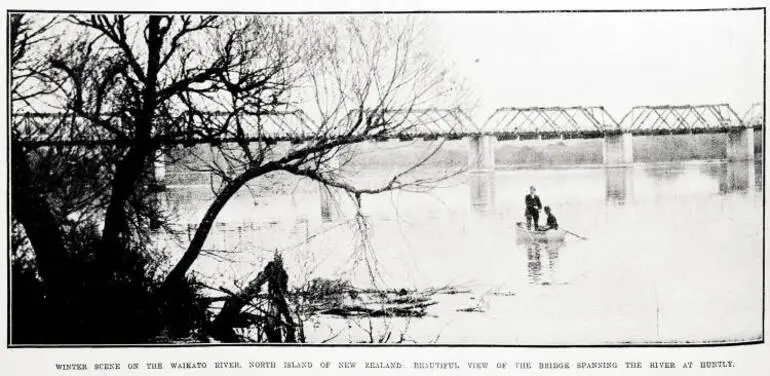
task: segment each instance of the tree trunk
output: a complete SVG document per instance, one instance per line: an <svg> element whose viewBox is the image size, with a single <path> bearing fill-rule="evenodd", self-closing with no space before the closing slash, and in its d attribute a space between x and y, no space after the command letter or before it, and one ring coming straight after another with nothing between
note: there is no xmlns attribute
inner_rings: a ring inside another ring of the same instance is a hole
<svg viewBox="0 0 770 376"><path fill-rule="evenodd" d="M158 146L151 143L153 124L157 106L158 76L160 65L160 56L165 33L160 30L161 16L153 15L148 18L145 33L145 40L147 44L147 65L143 84L141 109L135 113L134 119L135 145L131 146L123 159L118 163L112 185L112 191L109 204L106 212L102 240L105 248L102 253L105 257L107 270L115 267L115 262L121 262L126 250L128 231L128 220L126 210L126 204L129 198L136 190L136 185L145 169L148 160Z"/></svg>
<svg viewBox="0 0 770 376"><path fill-rule="evenodd" d="M30 167L26 158L26 154L20 145L12 142L12 161L11 165L12 179L11 185L12 191L11 209L13 214L23 226L34 251L37 268L47 293L52 297L60 298L66 293L66 289L69 284L68 271L68 260L63 238L44 191L34 180Z"/></svg>
<svg viewBox="0 0 770 376"><path fill-rule="evenodd" d="M224 342L238 342L239 339L234 330L234 326L238 321L238 317L244 307L249 304L252 299L259 294L264 284L268 283L269 300L273 307L267 313L263 327L268 342L278 343L283 342L292 343L296 342L295 325L285 299L285 293L287 286L288 278L281 260L278 255L273 261L269 262L261 272L239 293L230 296L217 316L213 323L213 334L215 338ZM281 329L285 329L286 333L283 337Z"/></svg>
<svg viewBox="0 0 770 376"><path fill-rule="evenodd" d="M106 211L102 239L106 247L101 253L110 265L121 257L127 243L128 229L128 220L126 210L126 204L131 195L136 191L136 185L145 169L149 154L148 147L139 145L131 147L127 153L117 165L115 175L111 185L112 190L109 203Z"/></svg>
<svg viewBox="0 0 770 376"><path fill-rule="evenodd" d="M272 272L269 279L269 292L275 312L271 312L276 319L274 326L280 329L281 316L283 316L285 323L286 335L282 342L291 343L296 343L297 341L294 329L295 325L285 297L288 285L288 276L282 265L279 257L276 262L273 263ZM279 336L278 340L280 343L281 339Z"/></svg>
<svg viewBox="0 0 770 376"><path fill-rule="evenodd" d="M268 280L267 268L259 273L255 279L251 281L247 287L237 294L230 297L225 303L222 309L213 322L213 335L216 339L229 343L238 342L239 339L234 330L234 325L238 315L243 307L249 303L253 296L258 294L262 287Z"/></svg>
<svg viewBox="0 0 770 376"><path fill-rule="evenodd" d="M217 216L233 195L244 185L250 180L273 170L273 168L263 166L248 170L229 182L210 205L203 218L199 224L191 242L180 260L174 267L165 279L163 286L164 293L173 292L173 286L183 281L185 275L196 259L197 259Z"/></svg>

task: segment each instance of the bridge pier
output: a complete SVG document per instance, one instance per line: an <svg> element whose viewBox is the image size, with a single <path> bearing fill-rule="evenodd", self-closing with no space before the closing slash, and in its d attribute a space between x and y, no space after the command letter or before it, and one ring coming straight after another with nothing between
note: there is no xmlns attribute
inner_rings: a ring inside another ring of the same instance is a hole
<svg viewBox="0 0 770 376"><path fill-rule="evenodd" d="M476 136L470 136L468 139L469 150L468 148L468 166L469 170L474 171L494 170L495 166L495 158L494 149L497 140L495 136L487 135L478 135Z"/></svg>
<svg viewBox="0 0 770 376"><path fill-rule="evenodd" d="M633 163L633 152L632 133L621 133L623 134L605 135L603 139L603 163L606 165L620 165Z"/></svg>
<svg viewBox="0 0 770 376"><path fill-rule="evenodd" d="M726 148L726 155L727 159L732 161L745 160L750 160L754 158L754 131L752 127L747 127L734 131L728 132L728 138Z"/></svg>

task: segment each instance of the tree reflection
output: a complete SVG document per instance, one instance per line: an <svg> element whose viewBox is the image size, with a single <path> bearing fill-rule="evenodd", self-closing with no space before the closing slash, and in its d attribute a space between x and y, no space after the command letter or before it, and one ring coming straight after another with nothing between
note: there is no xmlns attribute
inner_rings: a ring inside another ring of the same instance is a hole
<svg viewBox="0 0 770 376"><path fill-rule="evenodd" d="M686 172L685 166L680 162L675 163L667 163L663 165L655 165L647 167L644 170L647 175L652 178L657 182L672 182L676 180Z"/></svg>

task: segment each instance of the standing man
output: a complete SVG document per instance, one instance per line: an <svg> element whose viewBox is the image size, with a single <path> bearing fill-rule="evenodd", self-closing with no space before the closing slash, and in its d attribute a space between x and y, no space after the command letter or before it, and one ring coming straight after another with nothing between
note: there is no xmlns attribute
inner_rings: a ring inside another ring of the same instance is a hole
<svg viewBox="0 0 770 376"><path fill-rule="evenodd" d="M532 230L532 223L534 220L534 229L537 230L538 228L539 214L539 210L543 208L539 197L535 194L536 190L534 186L530 186L530 193L525 196L525 215L527 222L527 228Z"/></svg>

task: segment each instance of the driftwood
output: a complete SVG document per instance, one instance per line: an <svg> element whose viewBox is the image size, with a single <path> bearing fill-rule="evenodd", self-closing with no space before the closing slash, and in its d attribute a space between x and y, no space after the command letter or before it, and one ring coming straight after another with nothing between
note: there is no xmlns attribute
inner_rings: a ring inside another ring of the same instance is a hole
<svg viewBox="0 0 770 376"><path fill-rule="evenodd" d="M379 308L370 308L358 305L342 306L329 309L320 312L321 314L334 315L344 317L358 316L373 317L423 317L427 314L425 310L428 307L437 304L437 302L424 303L411 305L396 305L386 306Z"/></svg>
<svg viewBox="0 0 770 376"><path fill-rule="evenodd" d="M462 294L470 291L448 286L421 290L391 289L384 290L372 289L357 289L345 281L318 278L309 282L304 288L287 293L288 278L278 255L244 288L236 293L221 287L215 290L223 292L224 296L207 298L209 303L217 301L225 301L213 322L210 332L214 339L224 342L237 342L243 340L235 331L240 328L256 328L259 333L258 337L269 342L304 342L302 327L293 318L287 299L291 300L296 317L318 315L330 315L342 317L409 317L416 318L428 316L427 308L439 303L432 298L440 294Z"/></svg>
<svg viewBox="0 0 770 376"><path fill-rule="evenodd" d="M240 338L234 328L260 325L268 342L298 342L295 333L296 327L285 298L285 293L288 282L288 276L283 268L283 264L280 256L276 255L273 261L269 262L265 267L244 289L237 293L230 293L226 290L221 289L229 295L220 311L212 323L211 333L214 338L223 342L239 342ZM251 304L252 300L261 296L262 287L266 284L268 288L268 311L263 310ZM261 315L243 313L242 311L247 305L260 311Z"/></svg>
<svg viewBox="0 0 770 376"><path fill-rule="evenodd" d="M381 290L363 289L357 289L341 284L336 284L345 289L326 289L323 294L310 294L306 292L299 296L306 298L302 305L304 314L313 314L332 315L344 317L423 317L427 315L427 308L436 304L432 297L435 292L415 291L408 291L404 289ZM330 285L315 282L314 285Z"/></svg>
<svg viewBox="0 0 770 376"><path fill-rule="evenodd" d="M464 308L456 309L457 312L477 312L482 313L486 311L479 306L474 306L472 307L468 307Z"/></svg>

